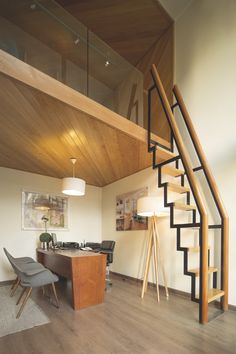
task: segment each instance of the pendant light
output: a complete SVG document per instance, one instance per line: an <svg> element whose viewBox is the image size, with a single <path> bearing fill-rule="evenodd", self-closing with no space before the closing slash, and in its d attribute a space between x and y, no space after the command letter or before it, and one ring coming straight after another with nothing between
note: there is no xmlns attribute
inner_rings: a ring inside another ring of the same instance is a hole
<svg viewBox="0 0 236 354"><path fill-rule="evenodd" d="M83 179L77 178L75 176L75 168L76 158L70 158L71 162L73 165L73 177L67 177L62 179L62 193L73 196L83 196L85 193L85 182Z"/></svg>

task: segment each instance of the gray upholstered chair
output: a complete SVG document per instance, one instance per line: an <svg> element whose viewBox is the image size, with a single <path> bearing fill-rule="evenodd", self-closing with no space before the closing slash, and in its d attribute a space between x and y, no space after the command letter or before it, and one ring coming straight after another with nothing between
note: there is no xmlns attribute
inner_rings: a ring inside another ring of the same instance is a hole
<svg viewBox="0 0 236 354"><path fill-rule="evenodd" d="M16 287L20 284L23 288L20 296L17 302L17 306L21 301L24 296L22 304L17 314L16 318L19 318L29 297L31 293L33 288L38 287L43 287L51 283L53 292L56 302L56 306L59 307L59 304L54 283L58 281L58 277L49 270L47 269L41 264L37 262L27 263L19 262L13 257L11 255L5 248L4 250L5 253L17 276L18 281Z"/></svg>
<svg viewBox="0 0 236 354"><path fill-rule="evenodd" d="M28 269L23 270L21 266L15 266L17 267L18 275L20 279L20 284L23 288L22 292L17 302L17 306L19 304L24 295L25 295L24 299L20 308L17 314L16 318L19 318L21 314L28 299L29 298L33 288L38 287L43 287L47 285L51 284L52 286L53 293L56 301L56 305L59 309L59 303L54 283L58 281L58 276L54 274L49 270L41 266L45 269L36 269L34 270L30 269L26 270Z"/></svg>
<svg viewBox="0 0 236 354"><path fill-rule="evenodd" d="M29 264L37 264L37 263L33 258L29 257L19 257L17 258L12 256L6 249L7 248L3 248L4 252L13 268L14 272L16 273L16 272L12 263L12 261L20 265ZM17 275L16 278L13 282L11 289L11 290L10 296L12 297L14 295L17 288L19 286L20 280ZM32 266L32 268L39 268L36 266Z"/></svg>

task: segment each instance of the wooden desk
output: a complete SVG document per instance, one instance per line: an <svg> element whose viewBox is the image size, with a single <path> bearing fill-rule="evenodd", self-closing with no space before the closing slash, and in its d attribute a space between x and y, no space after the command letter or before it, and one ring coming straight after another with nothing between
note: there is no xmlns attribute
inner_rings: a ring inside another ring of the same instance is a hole
<svg viewBox="0 0 236 354"><path fill-rule="evenodd" d="M37 249L37 258L39 262L52 271L57 274L71 280L72 284L72 307L76 310L104 302L105 281L106 263L106 255L96 253L77 250L51 250L47 251L42 249Z"/></svg>

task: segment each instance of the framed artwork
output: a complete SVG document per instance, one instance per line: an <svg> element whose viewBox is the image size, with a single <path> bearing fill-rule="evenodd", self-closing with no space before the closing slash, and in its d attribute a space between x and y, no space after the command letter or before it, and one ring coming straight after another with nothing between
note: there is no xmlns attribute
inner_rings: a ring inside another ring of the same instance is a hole
<svg viewBox="0 0 236 354"><path fill-rule="evenodd" d="M45 230L45 218L48 219L47 226L47 231L68 230L68 197L36 192L22 191L22 230Z"/></svg>
<svg viewBox="0 0 236 354"><path fill-rule="evenodd" d="M142 217L137 215L137 200L142 197L147 196L149 188L145 187L125 194L120 195L116 197L116 231L141 230L148 230L148 221L146 217Z"/></svg>

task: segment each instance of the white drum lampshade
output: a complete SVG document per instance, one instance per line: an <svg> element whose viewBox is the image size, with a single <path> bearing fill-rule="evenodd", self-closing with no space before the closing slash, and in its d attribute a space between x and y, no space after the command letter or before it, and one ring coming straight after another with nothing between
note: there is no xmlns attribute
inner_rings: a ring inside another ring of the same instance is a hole
<svg viewBox="0 0 236 354"><path fill-rule="evenodd" d="M169 212L168 208L164 207L164 205L163 200L159 197L151 196L147 196L139 199L138 198L137 205L137 213L139 216L148 217L156 216L160 217L162 216L166 216L170 213Z"/></svg>
<svg viewBox="0 0 236 354"><path fill-rule="evenodd" d="M62 179L62 193L69 195L76 196L81 196L85 195L85 181L79 178L71 177L67 177Z"/></svg>
<svg viewBox="0 0 236 354"><path fill-rule="evenodd" d="M73 166L73 177L66 177L62 179L62 193L73 196L81 196L85 195L85 186L86 184L84 180L79 178L76 178L75 175L75 168L76 158L72 158L70 159Z"/></svg>

